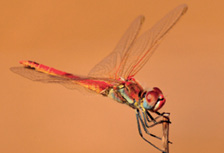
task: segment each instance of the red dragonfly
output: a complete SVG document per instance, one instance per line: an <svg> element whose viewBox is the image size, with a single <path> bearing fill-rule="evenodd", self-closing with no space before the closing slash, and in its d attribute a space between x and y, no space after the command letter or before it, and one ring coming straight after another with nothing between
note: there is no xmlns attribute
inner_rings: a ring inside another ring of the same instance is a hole
<svg viewBox="0 0 224 153"><path fill-rule="evenodd" d="M155 87L149 91L145 90L134 78L138 71L144 66L160 43L165 34L175 25L180 18L187 10L187 5L182 4L170 12L151 28L136 39L142 24L144 20L144 16L137 17L131 24L113 51L93 68L86 77L75 75L55 69L33 61L19 61L24 67L12 67L11 70L16 73L31 80L47 83L58 83L70 89L77 89L78 87L82 87L94 92L113 99L122 104L126 104L135 110L139 133L143 139L154 147L161 151L163 151L153 144L144 137L140 126L142 126L146 134L161 140L161 138L149 132L147 128L151 127L161 122L155 120L164 114L157 111L164 105L166 101L162 92L158 87ZM151 115L150 112L156 113L158 115L155 119ZM152 121L154 122L150 127L149 122Z"/></svg>

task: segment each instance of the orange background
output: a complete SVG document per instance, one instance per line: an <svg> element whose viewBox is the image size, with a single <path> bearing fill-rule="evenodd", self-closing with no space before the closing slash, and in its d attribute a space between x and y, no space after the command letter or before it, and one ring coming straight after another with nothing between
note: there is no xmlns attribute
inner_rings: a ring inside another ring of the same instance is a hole
<svg viewBox="0 0 224 153"><path fill-rule="evenodd" d="M120 38L134 18L140 14L146 15L146 20L141 31L146 30L167 13L178 5L186 2L179 0L140 0L82 1L75 0L64 1L54 0L34 1L15 1L0 1L0 59L1 78L0 127L0 153L7 153L134 153L138 152L145 153L155 153L159 152L143 141L138 134L134 111L125 105L122 105L101 96L91 96L76 91L68 90L60 85L35 83L10 72L9 67L18 66L18 60L33 60L66 71L76 74L85 75L94 65L111 52ZM167 36L150 60L135 77L146 87L158 86L162 89L167 99L167 103L161 111L171 112L170 139L174 142L170 147L170 152L182 153L197 152L221 152L224 148L224 131L223 112L224 62L223 44L224 36L224 13L223 8L224 4L222 0L213 1L207 0L202 1L188 0L189 9L187 13ZM161 135L161 127L159 126L152 131ZM149 138L153 142L160 145L156 140Z"/></svg>

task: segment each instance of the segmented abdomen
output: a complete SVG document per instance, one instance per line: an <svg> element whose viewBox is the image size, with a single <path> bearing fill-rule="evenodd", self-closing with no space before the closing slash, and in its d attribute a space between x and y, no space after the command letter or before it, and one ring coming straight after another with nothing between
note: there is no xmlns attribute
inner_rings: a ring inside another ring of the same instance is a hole
<svg viewBox="0 0 224 153"><path fill-rule="evenodd" d="M24 65L24 66L32 71L43 72L41 73L31 73L27 74L20 72L16 68L12 69L11 70L16 73L28 78L34 81L38 81L48 83L59 83L65 86L70 89L76 89L78 84L79 85L82 86L95 92L100 93L104 90L114 85L114 83L117 83L116 80L98 78L84 77L77 76L70 73L64 72L48 66L32 61L20 61L20 63ZM48 74L47 76L45 75Z"/></svg>
<svg viewBox="0 0 224 153"><path fill-rule="evenodd" d="M34 69L40 72L46 73L51 75L55 75L67 77L72 79L76 79L80 78L80 77L72 75L72 74L58 70L54 68L41 64L38 63L33 61L20 61L20 64L22 64L26 67Z"/></svg>

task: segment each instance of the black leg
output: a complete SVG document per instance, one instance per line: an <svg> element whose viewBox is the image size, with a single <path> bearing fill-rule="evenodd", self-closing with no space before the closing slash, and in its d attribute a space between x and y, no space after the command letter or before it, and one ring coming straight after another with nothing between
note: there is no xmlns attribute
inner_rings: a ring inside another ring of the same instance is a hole
<svg viewBox="0 0 224 153"><path fill-rule="evenodd" d="M149 132L147 128L150 128L158 124L160 124L164 122L167 122L162 120L158 122L153 123L155 124L149 125L148 126L145 116L146 116L145 112L142 111L143 118L142 120L141 114L140 114L138 109L137 108L136 113L138 116L138 120L140 120L140 122L146 134L150 135L151 136L160 140L162 140L162 138L155 135ZM169 141L169 143L173 144L172 143L172 142ZM144 123L143 121L144 118Z"/></svg>
<svg viewBox="0 0 224 153"><path fill-rule="evenodd" d="M145 111L148 117L155 123L156 121L157 120L153 118L150 113L146 110L147 111Z"/></svg>
<svg viewBox="0 0 224 153"><path fill-rule="evenodd" d="M157 122L156 120L164 115L162 114L165 114L165 112L161 113L157 112L155 112L158 116L154 118L152 116L149 112L150 111L146 110L145 111L146 116L150 117L155 124L156 125L161 123L165 121L160 122L162 121ZM172 123L170 121L167 123ZM150 122L152 121L147 121ZM165 117L166 116L164 116L164 117ZM154 126L154 125L153 124L153 126ZM151 125L151 127L152 127L152 126Z"/></svg>
<svg viewBox="0 0 224 153"><path fill-rule="evenodd" d="M169 120L170 119L165 116L163 116L166 112L161 113L157 112L154 112L158 115L157 119L158 118L162 116L166 118L168 119L168 122L170 124L171 124L170 120Z"/></svg>
<svg viewBox="0 0 224 153"><path fill-rule="evenodd" d="M146 129L143 124L143 122L139 113L139 110L136 110L136 116L138 128L139 133L143 140L144 140L158 150L164 153L167 153L165 152L156 146L146 139L144 138L142 133L141 128L139 121L139 118L141 122L144 129ZM153 136L152 134L151 136Z"/></svg>
<svg viewBox="0 0 224 153"><path fill-rule="evenodd" d="M159 117L157 116L155 119L151 116L150 113L146 111L142 111L143 121L144 119L144 125L148 128L150 128L156 125L161 123L162 122L158 122L155 120ZM149 123L152 121L150 120L148 118L149 114L151 117L152 118L154 119L152 120L154 122L155 123L150 125L147 123Z"/></svg>
<svg viewBox="0 0 224 153"><path fill-rule="evenodd" d="M149 126L148 128L151 128L158 124L160 124L164 122L167 122L165 121L161 121L163 120L159 121Z"/></svg>
<svg viewBox="0 0 224 153"><path fill-rule="evenodd" d="M139 110L137 110L137 113L141 124L146 134L147 134L160 140L161 140L161 138L155 135L150 133L147 129L145 125L139 112Z"/></svg>
<svg viewBox="0 0 224 153"><path fill-rule="evenodd" d="M151 122L150 121L147 117L146 113L142 111L142 115L144 120L144 123L147 128L149 128L149 126L147 122Z"/></svg>

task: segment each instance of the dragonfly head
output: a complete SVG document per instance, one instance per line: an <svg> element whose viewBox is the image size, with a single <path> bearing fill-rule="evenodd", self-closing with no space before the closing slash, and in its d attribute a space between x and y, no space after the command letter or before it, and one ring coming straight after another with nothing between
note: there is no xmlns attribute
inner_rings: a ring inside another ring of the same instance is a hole
<svg viewBox="0 0 224 153"><path fill-rule="evenodd" d="M161 108L162 108L162 107L165 103L166 101L163 95L161 90L159 88L155 87L154 86L153 90L149 91L146 92L144 98L143 103L143 107L147 110L149 110L155 112Z"/></svg>

